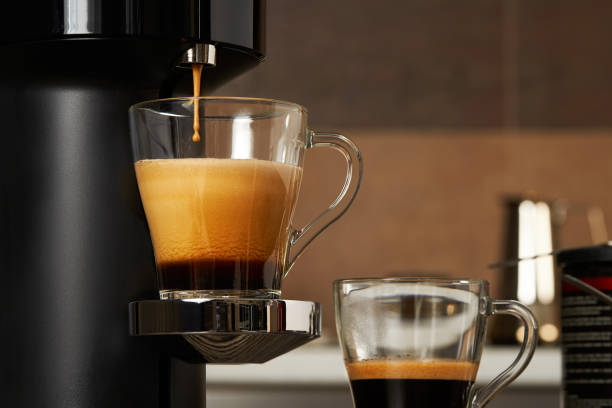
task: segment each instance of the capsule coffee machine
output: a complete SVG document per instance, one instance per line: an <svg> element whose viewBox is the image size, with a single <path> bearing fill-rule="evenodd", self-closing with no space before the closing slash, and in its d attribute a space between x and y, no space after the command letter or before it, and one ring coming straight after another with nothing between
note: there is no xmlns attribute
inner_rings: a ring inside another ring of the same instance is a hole
<svg viewBox="0 0 612 408"><path fill-rule="evenodd" d="M127 311L129 301L157 298L152 248L138 194L130 150L127 115L128 106L139 101L181 93L181 83L189 84L191 72L177 67L184 63L209 63L217 67L205 70L205 92L253 67L264 58L265 7L264 0L59 0L48 2L9 2L3 6L0 28L1 69L0 84L0 111L5 151L2 161L0 218L3 231L1 241L0 345L4 351L0 365L0 391L3 406L64 408L97 407L188 407L204 405L203 362L224 361L264 360L319 335L318 308L316 304L287 302L242 304L222 303L160 304L154 301L131 304L131 327ZM260 333L278 333L277 348L263 348ZM213 340L196 336L197 332L213 330L220 334ZM129 337L128 326L134 334L155 334L160 336ZM301 317L294 327L288 313ZM247 329L252 335L234 334Z"/></svg>

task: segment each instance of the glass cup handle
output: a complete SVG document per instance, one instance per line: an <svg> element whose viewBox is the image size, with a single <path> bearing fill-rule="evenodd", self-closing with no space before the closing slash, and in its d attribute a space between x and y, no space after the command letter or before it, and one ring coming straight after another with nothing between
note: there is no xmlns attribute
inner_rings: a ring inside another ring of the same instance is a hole
<svg viewBox="0 0 612 408"><path fill-rule="evenodd" d="M524 330L523 341L518 355L510 366L486 385L476 390L471 400L470 408L482 408L500 391L519 376L528 365L534 353L537 342L537 333L538 329L537 322L532 312L525 306L517 301L507 300L491 301L485 314L489 315L504 314L513 316L521 320Z"/></svg>
<svg viewBox="0 0 612 408"><path fill-rule="evenodd" d="M322 232L330 225L343 215L352 203L359 189L362 177L363 169L363 164L361 154L356 145L349 139L342 135L333 133L322 133L310 131L306 148L323 147L331 148L342 154L347 164L347 170L344 184L339 194L329 207L305 226L299 229L292 228L288 245L291 250L298 242L302 242L302 246L295 248L295 254L288 264L283 275L284 278L292 268L299 257L307 246ZM289 251L287 251L289 257Z"/></svg>

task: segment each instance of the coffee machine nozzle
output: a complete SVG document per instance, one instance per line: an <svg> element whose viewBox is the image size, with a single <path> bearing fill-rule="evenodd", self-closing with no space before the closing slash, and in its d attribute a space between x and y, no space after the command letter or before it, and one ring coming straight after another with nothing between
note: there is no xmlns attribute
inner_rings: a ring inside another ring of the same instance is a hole
<svg viewBox="0 0 612 408"><path fill-rule="evenodd" d="M214 45L210 44L197 43L191 48L185 51L181 57L180 62L178 66L182 68L191 68L191 64L200 64L212 66L216 66L216 48Z"/></svg>

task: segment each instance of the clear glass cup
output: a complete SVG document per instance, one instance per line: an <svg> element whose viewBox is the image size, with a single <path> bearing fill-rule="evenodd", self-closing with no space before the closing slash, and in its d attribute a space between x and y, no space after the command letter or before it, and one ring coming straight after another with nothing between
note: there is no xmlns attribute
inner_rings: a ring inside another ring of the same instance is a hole
<svg viewBox="0 0 612 408"><path fill-rule="evenodd" d="M356 408L394 408L413 406L423 408L452 408L483 407L498 392L517 377L527 366L535 350L537 338L537 324L533 315L527 307L515 301L507 300L498 301L489 299L488 282L475 279L415 278L352 279L336 280L333 285L337 332L342 347L354 402ZM480 361L488 317L498 314L513 315L522 322L524 329L523 343L518 355L511 365L487 385L476 390L473 386Z"/></svg>
<svg viewBox="0 0 612 408"><path fill-rule="evenodd" d="M362 171L362 160L357 147L343 135L314 132L307 127L307 111L301 106L290 102L250 98L204 97L198 98L179 98L149 101L134 105L129 109L130 129L137 180L154 247L161 299L232 297L276 298L280 296L282 281L306 246L320 233L343 214L353 201L359 187ZM304 227L296 228L291 224L299 193L305 152L313 147L327 147L339 151L347 164L346 178L338 197L325 211ZM199 118L199 141L194 135L194 118Z"/></svg>

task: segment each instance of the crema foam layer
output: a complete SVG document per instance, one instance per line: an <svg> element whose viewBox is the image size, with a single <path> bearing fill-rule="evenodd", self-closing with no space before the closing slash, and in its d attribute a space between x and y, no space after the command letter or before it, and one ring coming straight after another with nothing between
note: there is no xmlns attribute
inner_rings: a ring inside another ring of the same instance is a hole
<svg viewBox="0 0 612 408"><path fill-rule="evenodd" d="M472 362L447 359L417 360L405 359L377 359L375 360L368 360L350 363L347 364L347 371L351 381L370 379L420 379L474 381L478 369L478 365Z"/></svg>
<svg viewBox="0 0 612 408"><path fill-rule="evenodd" d="M159 159L138 161L135 165L136 175L154 246L157 264L201 260L266 260L271 256L283 256L275 252L284 252L303 170L295 166L269 161L250 159L241 160L235 159L191 158L187 159Z"/></svg>

